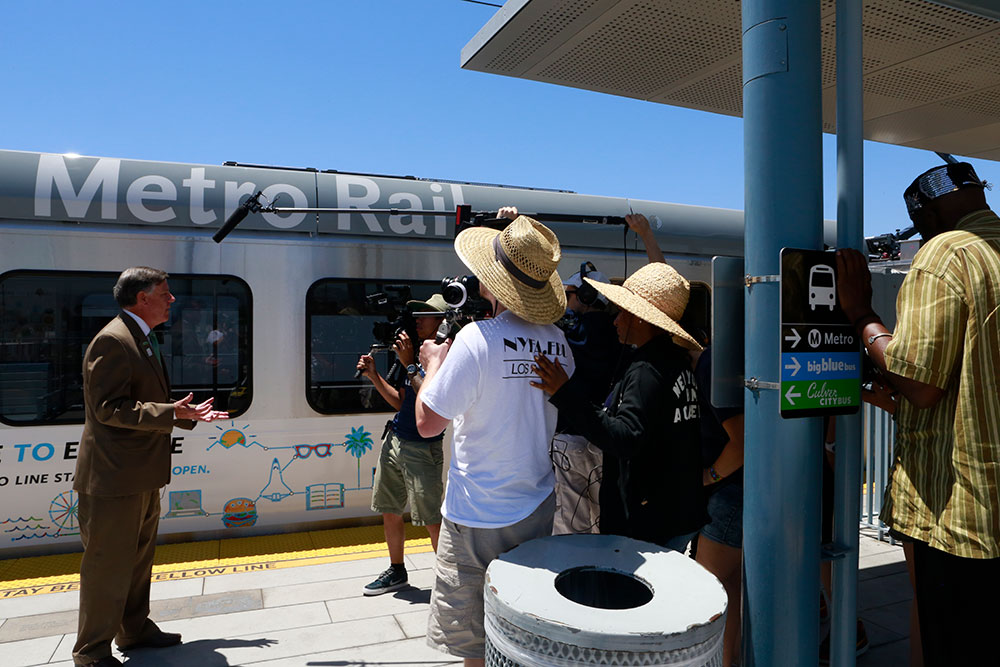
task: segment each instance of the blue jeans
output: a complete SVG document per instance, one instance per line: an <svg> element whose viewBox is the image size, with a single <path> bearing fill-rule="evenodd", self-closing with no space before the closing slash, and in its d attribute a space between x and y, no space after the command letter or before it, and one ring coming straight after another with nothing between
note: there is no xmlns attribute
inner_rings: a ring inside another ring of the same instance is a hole
<svg viewBox="0 0 1000 667"><path fill-rule="evenodd" d="M673 537L666 541L666 542L663 546L681 553L685 552L688 546L698 531L695 531L690 533Z"/></svg>

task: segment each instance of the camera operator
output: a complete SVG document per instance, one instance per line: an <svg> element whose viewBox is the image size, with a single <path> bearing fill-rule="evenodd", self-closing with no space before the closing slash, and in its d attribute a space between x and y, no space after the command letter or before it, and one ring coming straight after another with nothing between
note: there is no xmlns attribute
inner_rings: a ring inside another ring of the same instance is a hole
<svg viewBox="0 0 1000 667"><path fill-rule="evenodd" d="M556 411L543 394L530 387L532 358L542 351L572 374L574 366L563 332L552 324L565 313L565 296L556 270L562 252L554 232L531 218L519 216L502 231L477 226L463 231L455 239L456 254L478 279L482 296L491 304L493 318L468 323L452 341L437 345L427 340L420 349L427 377L417 396L416 421L422 435L440 431L454 418L452 449L428 628L428 644L463 659L466 665L484 665L485 643L483 595L485 569L495 557L525 541L551 534L554 506L554 478L547 449L556 426Z"/></svg>
<svg viewBox="0 0 1000 667"><path fill-rule="evenodd" d="M390 557L390 567L363 588L364 596L374 596L397 590L409 585L404 560L405 529L402 514L409 500L412 524L425 526L436 551L441 520L440 506L443 493L442 475L443 463L442 439L444 427L424 438L418 431L415 418L416 393L423 382L423 370L417 361L414 343L405 331L399 331L392 348L406 371L406 378L399 388L394 387L376 371L374 359L370 354L363 355L356 366L370 380L381 395L398 412L387 425L374 480L371 509L382 514L384 531ZM423 340L433 339L447 308L441 294L435 294L425 302L407 301L406 308L413 314L418 346Z"/></svg>

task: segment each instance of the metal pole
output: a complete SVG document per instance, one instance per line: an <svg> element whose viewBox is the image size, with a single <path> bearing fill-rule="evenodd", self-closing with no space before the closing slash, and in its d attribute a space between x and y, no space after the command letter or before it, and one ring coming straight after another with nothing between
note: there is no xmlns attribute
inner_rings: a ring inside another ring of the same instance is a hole
<svg viewBox="0 0 1000 667"><path fill-rule="evenodd" d="M837 247L863 250L863 124L862 99L862 0L838 0L836 9L837 125L837 168L838 178ZM830 665L846 667L856 663L857 603L860 509L858 491L861 484L861 410L858 414L842 416L837 419L835 474L834 539L845 555L832 563L832 601L831 610Z"/></svg>
<svg viewBox="0 0 1000 667"><path fill-rule="evenodd" d="M819 2L796 0L743 0L743 100L745 147L745 268L750 277L778 275L781 247L822 248L822 173ZM777 665L814 666L818 661L821 456L823 451L820 419L780 419L778 391L763 388L745 391L744 652L745 664L769 667ZM779 381L779 282L755 282L746 292L745 349L745 377L769 383Z"/></svg>

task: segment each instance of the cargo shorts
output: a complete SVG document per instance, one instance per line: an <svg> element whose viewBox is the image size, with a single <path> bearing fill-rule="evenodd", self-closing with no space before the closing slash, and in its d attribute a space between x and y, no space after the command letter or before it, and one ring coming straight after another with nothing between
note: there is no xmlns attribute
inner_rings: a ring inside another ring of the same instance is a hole
<svg viewBox="0 0 1000 667"><path fill-rule="evenodd" d="M442 518L441 513L444 486L442 478L443 468L443 454L442 439L429 442L404 440L390 430L384 439L374 480L371 509L376 512L402 515L409 501L412 524L418 526L439 524Z"/></svg>
<svg viewBox="0 0 1000 667"><path fill-rule="evenodd" d="M500 528L477 528L459 525L445 518L440 533L435 568L435 581L431 597L427 636L428 645L457 657L482 659L485 654L484 595L485 574L489 563L501 554L531 539L551 535L555 504L555 494L550 494L529 516L512 525Z"/></svg>

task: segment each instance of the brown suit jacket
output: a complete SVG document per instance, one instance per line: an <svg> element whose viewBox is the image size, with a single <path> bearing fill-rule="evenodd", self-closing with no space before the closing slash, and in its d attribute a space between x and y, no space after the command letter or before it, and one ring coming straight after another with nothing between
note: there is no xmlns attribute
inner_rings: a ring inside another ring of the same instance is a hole
<svg viewBox="0 0 1000 667"><path fill-rule="evenodd" d="M169 483L171 456L171 435L174 425L189 429L194 427L194 421L174 419L167 372L152 353L147 339L138 325L129 315L122 313L101 330L86 349L83 367L85 422L79 449L73 488L79 492L99 496L125 496L158 489Z"/></svg>

